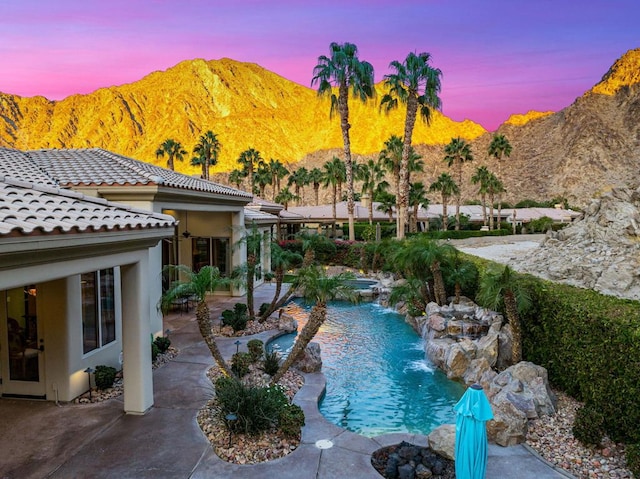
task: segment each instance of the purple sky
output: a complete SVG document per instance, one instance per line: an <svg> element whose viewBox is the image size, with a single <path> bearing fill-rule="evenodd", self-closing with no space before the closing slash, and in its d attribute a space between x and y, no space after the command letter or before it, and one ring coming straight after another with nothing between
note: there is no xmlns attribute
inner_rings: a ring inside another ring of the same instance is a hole
<svg viewBox="0 0 640 479"><path fill-rule="evenodd" d="M628 50L640 47L640 0L465 0L461 1L409 0L322 0L172 0L0 0L0 92L29 96L41 95L56 100L75 93L88 93L102 87L132 82L155 70L164 70L183 60L196 58L217 59L224 57L255 63L309 88L313 68L320 54L327 54L331 41L356 43L362 59L374 64L376 81L381 81L391 60L402 60L409 51L432 53L433 65L443 71L442 88L443 113L456 120L472 119L492 131L513 113L562 109L600 80L615 60Z"/></svg>

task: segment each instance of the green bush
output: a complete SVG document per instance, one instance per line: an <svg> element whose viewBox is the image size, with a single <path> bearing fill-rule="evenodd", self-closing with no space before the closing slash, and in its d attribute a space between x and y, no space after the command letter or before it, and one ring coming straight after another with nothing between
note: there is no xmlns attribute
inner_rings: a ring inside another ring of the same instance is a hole
<svg viewBox="0 0 640 479"><path fill-rule="evenodd" d="M240 379L250 372L250 365L253 361L250 353L240 352L233 354L231 362L231 369Z"/></svg>
<svg viewBox="0 0 640 479"><path fill-rule="evenodd" d="M265 353L264 364L264 368L265 372L271 376L274 376L278 370L280 365L280 356L278 352L273 350Z"/></svg>
<svg viewBox="0 0 640 479"><path fill-rule="evenodd" d="M225 310L221 313L222 317L222 324L231 326L234 331L239 331L245 329L249 318L247 305L243 303L236 303L233 310Z"/></svg>
<svg viewBox="0 0 640 479"><path fill-rule="evenodd" d="M270 305L270 303L262 303L260 306L259 311L258 313L261 318L268 309Z"/></svg>
<svg viewBox="0 0 640 479"><path fill-rule="evenodd" d="M160 353L160 350L158 346L155 342L152 342L151 345L151 355L152 361L155 361Z"/></svg>
<svg viewBox="0 0 640 479"><path fill-rule="evenodd" d="M251 357L252 362L255 362L261 358L264 352L264 345L263 341L257 339L253 339L248 341L247 345L248 351Z"/></svg>
<svg viewBox="0 0 640 479"><path fill-rule="evenodd" d="M94 376L96 387L101 390L107 389L112 387L117 373L116 369L112 367L104 365L97 365L95 371Z"/></svg>
<svg viewBox="0 0 640 479"><path fill-rule="evenodd" d="M302 427L305 425L305 418L303 410L297 405L291 404L281 409L278 420L278 427L283 433L285 435L289 437L295 437L299 435Z"/></svg>
<svg viewBox="0 0 640 479"><path fill-rule="evenodd" d="M629 469L633 474L636 478L640 478L640 444L631 444L626 446L626 459L627 465Z"/></svg>
<svg viewBox="0 0 640 479"><path fill-rule="evenodd" d="M585 445L596 446L600 445L604 436L604 418L602 414L593 407L585 405L576 412L576 415L572 430L575 438Z"/></svg>
<svg viewBox="0 0 640 479"><path fill-rule="evenodd" d="M215 383L215 391L221 417L223 419L230 413L236 414L237 420L228 425L232 431L253 434L269 429L278 424L281 410L289 406L288 399L280 387L256 387L243 385L238 379L229 377L221 377Z"/></svg>
<svg viewBox="0 0 640 479"><path fill-rule="evenodd" d="M154 339L154 343L158 348L160 354L165 353L171 345L171 341L168 337L164 336L159 336Z"/></svg>

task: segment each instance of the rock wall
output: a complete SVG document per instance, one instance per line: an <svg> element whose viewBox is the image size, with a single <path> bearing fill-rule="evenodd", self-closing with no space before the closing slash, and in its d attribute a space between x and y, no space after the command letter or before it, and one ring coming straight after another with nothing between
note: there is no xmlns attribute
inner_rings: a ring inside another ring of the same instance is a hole
<svg viewBox="0 0 640 479"><path fill-rule="evenodd" d="M554 281L568 284L579 287L593 289L602 293L628 299L640 300L640 189L617 188L597 199L592 200L586 209L584 217L557 233L550 233L539 248L531 251L514 266L518 271L527 272Z"/></svg>

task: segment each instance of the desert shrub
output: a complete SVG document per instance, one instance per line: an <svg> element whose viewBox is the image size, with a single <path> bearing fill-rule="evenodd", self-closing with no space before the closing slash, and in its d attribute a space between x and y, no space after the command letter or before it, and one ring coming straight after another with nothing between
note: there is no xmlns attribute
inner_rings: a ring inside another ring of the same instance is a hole
<svg viewBox="0 0 640 479"><path fill-rule="evenodd" d="M116 376L117 370L112 367L104 365L97 365L95 371L94 376L96 387L101 390L107 389L112 387Z"/></svg>
<svg viewBox="0 0 640 479"><path fill-rule="evenodd" d="M552 218L546 216L542 217L529 222L528 227L530 232L536 232L545 233L549 230L553 228L554 223Z"/></svg>
<svg viewBox="0 0 640 479"><path fill-rule="evenodd" d="M626 446L626 460L628 468L632 472L635 477L640 477L640 444L631 444Z"/></svg>
<svg viewBox="0 0 640 479"><path fill-rule="evenodd" d="M254 362L261 358L264 352L264 345L263 341L257 339L253 339L247 342L247 346L252 362Z"/></svg>
<svg viewBox="0 0 640 479"><path fill-rule="evenodd" d="M264 362L264 368L265 372L271 376L274 376L278 370L280 365L280 356L278 352L273 350L265 353Z"/></svg>
<svg viewBox="0 0 640 479"><path fill-rule="evenodd" d="M152 342L151 345L151 355L152 361L155 361L160 353L160 350L158 346L155 342Z"/></svg>
<svg viewBox="0 0 640 479"><path fill-rule="evenodd" d="M171 341L168 337L164 336L159 336L154 339L154 343L158 348L160 354L165 353L171 345Z"/></svg>
<svg viewBox="0 0 640 479"><path fill-rule="evenodd" d="M262 303L260 306L258 314L261 317L265 314L268 309L270 305L270 303Z"/></svg>
<svg viewBox="0 0 640 479"><path fill-rule="evenodd" d="M221 313L222 315L222 324L231 326L234 331L239 331L245 329L249 318L247 305L243 303L236 303L233 310L225 310Z"/></svg>
<svg viewBox="0 0 640 479"><path fill-rule="evenodd" d="M297 405L293 404L289 404L289 405L281 409L278 419L278 427L286 436L293 437L297 436L299 434L302 427L305 423L305 418L303 410Z"/></svg>
<svg viewBox="0 0 640 479"><path fill-rule="evenodd" d="M215 384L216 399L220 408L221 419L225 419L226 414L235 413L238 419L229 425L232 431L252 434L269 429L278 423L281 410L289 406L288 399L280 387L257 387L243 385L238 379L229 377L220 377Z"/></svg>
<svg viewBox="0 0 640 479"><path fill-rule="evenodd" d="M579 409L576 413L575 421L572 429L574 437L584 444L596 446L601 444L604 434L604 418L602 414L593 407L585 405Z"/></svg>
<svg viewBox="0 0 640 479"><path fill-rule="evenodd" d="M234 354L233 354L231 362L231 370L240 378L241 378L250 372L250 364L253 363L251 353L239 352Z"/></svg>

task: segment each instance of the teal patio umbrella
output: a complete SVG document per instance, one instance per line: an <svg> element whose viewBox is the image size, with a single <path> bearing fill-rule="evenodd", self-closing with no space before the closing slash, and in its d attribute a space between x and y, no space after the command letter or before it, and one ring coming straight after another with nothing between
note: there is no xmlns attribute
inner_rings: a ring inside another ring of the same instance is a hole
<svg viewBox="0 0 640 479"><path fill-rule="evenodd" d="M484 479L486 470L488 452L487 445L486 420L494 419L490 404L481 386L474 384L467 390L454 408L456 415L455 466L457 479Z"/></svg>

